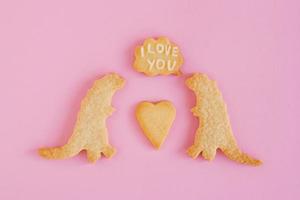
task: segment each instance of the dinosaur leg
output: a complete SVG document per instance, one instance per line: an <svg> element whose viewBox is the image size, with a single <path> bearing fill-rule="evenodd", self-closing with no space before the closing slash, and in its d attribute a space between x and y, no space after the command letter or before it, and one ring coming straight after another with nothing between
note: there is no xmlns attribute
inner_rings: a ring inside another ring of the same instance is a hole
<svg viewBox="0 0 300 200"><path fill-rule="evenodd" d="M201 134L202 134L200 128L198 128L196 132L195 138L194 140L194 144L188 148L187 153L188 155L194 159L198 157L203 150L203 148L200 142Z"/></svg>
<svg viewBox="0 0 300 200"><path fill-rule="evenodd" d="M194 143L187 151L188 155L192 157L193 159L197 158L200 154L207 160L213 160L216 154L216 149L217 149L216 145L213 141L212 138L208 137L211 135L210 130L211 129L206 129L204 126L197 129L194 141Z"/></svg>
<svg viewBox="0 0 300 200"><path fill-rule="evenodd" d="M102 149L102 153L103 153L105 157L111 158L116 152L115 148L114 148L110 145L109 144Z"/></svg>
<svg viewBox="0 0 300 200"><path fill-rule="evenodd" d="M207 147L209 148L205 148L202 152L202 155L204 159L209 160L213 160L215 158L216 152L216 148L214 147Z"/></svg>
<svg viewBox="0 0 300 200"><path fill-rule="evenodd" d="M101 157L101 152L99 150L91 149L86 149L87 154L87 158L89 162L94 163Z"/></svg>

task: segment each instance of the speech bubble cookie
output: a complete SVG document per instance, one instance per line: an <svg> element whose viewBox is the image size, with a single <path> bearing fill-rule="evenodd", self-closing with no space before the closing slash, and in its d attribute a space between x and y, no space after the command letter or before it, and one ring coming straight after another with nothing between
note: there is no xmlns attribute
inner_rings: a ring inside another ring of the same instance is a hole
<svg viewBox="0 0 300 200"><path fill-rule="evenodd" d="M141 72L149 76L164 75L174 74L175 75L181 75L180 68L183 63L183 57L178 46L175 44L169 41L169 39L165 37L160 37L156 40L152 38L149 38L145 40L142 46L137 46L135 50L135 59L133 67L136 71Z"/></svg>

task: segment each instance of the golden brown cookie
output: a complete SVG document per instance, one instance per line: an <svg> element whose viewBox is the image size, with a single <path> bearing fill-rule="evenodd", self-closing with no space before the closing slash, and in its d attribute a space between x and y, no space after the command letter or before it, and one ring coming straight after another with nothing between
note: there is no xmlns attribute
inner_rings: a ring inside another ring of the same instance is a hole
<svg viewBox="0 0 300 200"><path fill-rule="evenodd" d="M175 75L181 75L180 68L183 63L183 57L178 46L175 44L169 41L169 39L165 37L160 37L156 40L152 38L149 38L144 41L143 45L136 47L135 52L135 60L133 66L136 71L141 72L149 76L164 75L174 74Z"/></svg>
<svg viewBox="0 0 300 200"><path fill-rule="evenodd" d="M103 78L95 81L91 89L89 89L84 99L82 100L80 110L77 116L77 120L74 128L73 133L66 144L60 147L44 148L39 149L39 155L48 159L65 159L77 155L81 150L86 150L88 161L95 162L100 158L102 152L107 157L112 157L116 150L108 143L108 135L105 121L107 117L113 113L114 109L111 105L112 98L115 92L123 87L126 81L122 77L115 73L105 75Z"/></svg>
<svg viewBox="0 0 300 200"><path fill-rule="evenodd" d="M171 127L176 115L176 110L172 103L169 101L161 101L156 103L146 102L142 102L137 105L136 112L136 117L139 124L144 134L150 141L155 148L160 148L168 134L169 130Z"/></svg>
<svg viewBox="0 0 300 200"><path fill-rule="evenodd" d="M199 118L200 127L197 129L193 145L187 150L188 154L194 159L201 153L204 158L208 160L213 160L217 149L219 149L230 159L245 164L257 166L261 164L261 161L251 157L240 150L233 135L228 115L226 106L221 93L219 90L215 81L211 80L204 74L197 73L186 80L186 85L195 93L197 102L195 107L191 110L194 115Z"/></svg>

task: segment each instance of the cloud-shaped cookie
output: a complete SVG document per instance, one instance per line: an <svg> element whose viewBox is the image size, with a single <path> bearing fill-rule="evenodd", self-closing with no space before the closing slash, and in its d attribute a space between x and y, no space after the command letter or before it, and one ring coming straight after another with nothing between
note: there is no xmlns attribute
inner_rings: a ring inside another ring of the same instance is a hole
<svg viewBox="0 0 300 200"><path fill-rule="evenodd" d="M135 60L133 66L136 71L141 72L149 76L162 75L170 75L168 74L181 75L180 68L183 63L183 57L178 46L175 44L169 41L169 39L165 37L160 37L156 40L152 38L149 38L144 41L143 45L136 47L135 52Z"/></svg>

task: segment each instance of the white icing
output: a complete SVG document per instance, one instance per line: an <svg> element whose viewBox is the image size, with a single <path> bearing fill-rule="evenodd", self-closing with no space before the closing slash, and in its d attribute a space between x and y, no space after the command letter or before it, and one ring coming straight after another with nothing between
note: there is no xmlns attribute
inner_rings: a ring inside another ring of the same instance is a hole
<svg viewBox="0 0 300 200"><path fill-rule="evenodd" d="M147 43L146 54L165 54L167 56L171 54L172 57L177 57L179 52L179 48L176 46L166 45L159 43L158 42L154 48L150 42L148 45ZM145 51L144 47L141 47L141 56L144 57L145 57Z"/></svg>
<svg viewBox="0 0 300 200"><path fill-rule="evenodd" d="M165 49L166 49L165 52L166 56L168 56L170 54L171 50L171 46L169 45L167 45Z"/></svg>
<svg viewBox="0 0 300 200"><path fill-rule="evenodd" d="M156 52L160 54L162 54L164 52L165 46L162 44L158 43L156 46Z"/></svg>
<svg viewBox="0 0 300 200"><path fill-rule="evenodd" d="M154 52L152 48L151 50L151 44L148 44L147 47L147 53L154 54L156 53Z"/></svg>
<svg viewBox="0 0 300 200"><path fill-rule="evenodd" d="M144 57L145 56L144 51L144 47L142 45L141 50L141 56Z"/></svg>
<svg viewBox="0 0 300 200"><path fill-rule="evenodd" d="M172 66L171 65L171 60L168 60L167 65L168 72L169 71L173 71L175 68L176 64L176 60L174 60Z"/></svg>
<svg viewBox="0 0 300 200"><path fill-rule="evenodd" d="M168 71L172 71L175 70L176 64L176 60L172 60L174 61L168 59L166 62L164 59L159 58L157 59L152 59L154 60L148 59L146 60L149 65L149 70L153 70L154 68L154 67L158 70L162 70L166 68L167 68Z"/></svg>
<svg viewBox="0 0 300 200"><path fill-rule="evenodd" d="M172 55L173 57L177 57L178 55L179 50L178 47L173 47Z"/></svg>
<svg viewBox="0 0 300 200"><path fill-rule="evenodd" d="M154 66L155 60L153 60L147 59L147 63L149 64L149 70L152 70Z"/></svg>
<svg viewBox="0 0 300 200"><path fill-rule="evenodd" d="M175 47L173 47L172 51L172 55L173 57L177 57L178 55L179 49L176 45Z"/></svg>
<svg viewBox="0 0 300 200"><path fill-rule="evenodd" d="M176 46L174 46L166 44L167 45L160 43L154 44L148 43L147 46L142 46L140 49L141 57L145 58L148 65L149 65L149 69L150 71L155 69L157 70L161 70L165 69L169 71L174 71L177 63L175 59L170 58L169 56L176 57L179 55L179 48ZM148 58L147 59L147 54L156 54L154 58ZM156 56L159 58L155 58Z"/></svg>
<svg viewBox="0 0 300 200"><path fill-rule="evenodd" d="M156 62L156 68L159 70L161 70L165 68L165 60L161 59L157 59Z"/></svg>

